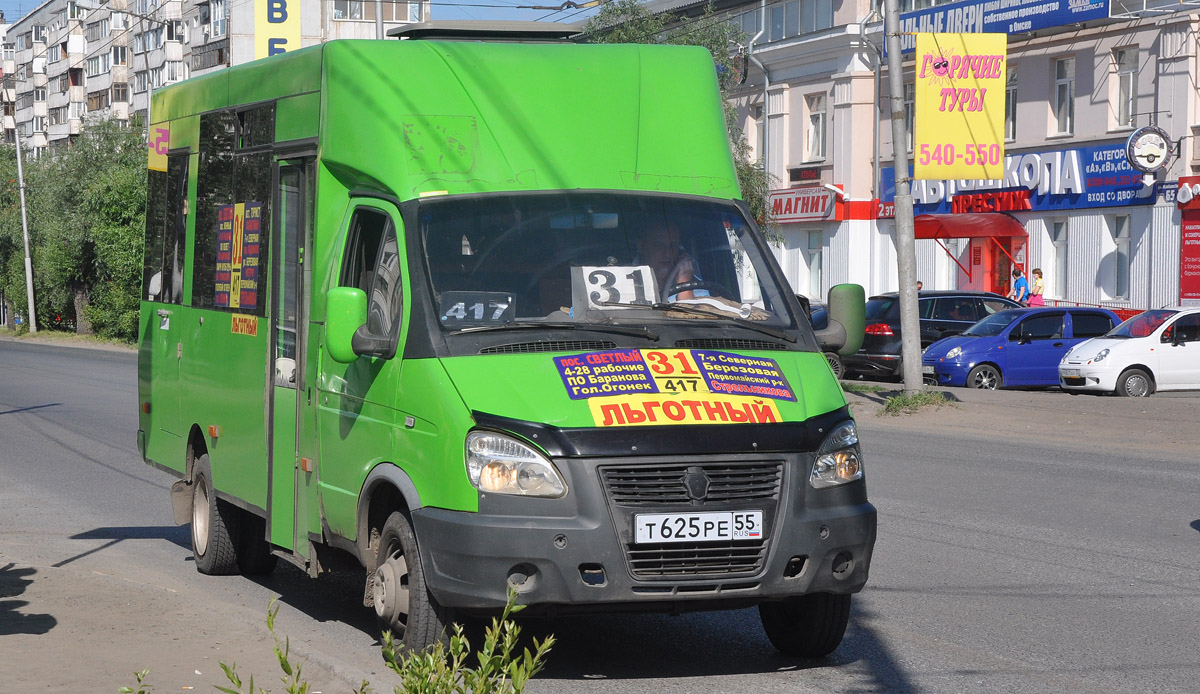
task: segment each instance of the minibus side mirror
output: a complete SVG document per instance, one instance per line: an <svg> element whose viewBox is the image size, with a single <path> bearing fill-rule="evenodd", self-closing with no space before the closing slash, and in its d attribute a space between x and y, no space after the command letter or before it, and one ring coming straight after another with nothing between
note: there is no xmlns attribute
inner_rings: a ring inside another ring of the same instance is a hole
<svg viewBox="0 0 1200 694"><path fill-rule="evenodd" d="M354 348L354 339L357 332L366 325L367 313L367 296L361 289L350 287L337 287L328 292L326 302L326 333L325 337L326 347L332 359L340 363L351 363L359 357Z"/></svg>
<svg viewBox="0 0 1200 694"><path fill-rule="evenodd" d="M862 344L865 331L865 290L860 284L839 284L830 288L827 304L829 319L827 328L814 332L822 351L835 352L842 356L849 356L857 353Z"/></svg>

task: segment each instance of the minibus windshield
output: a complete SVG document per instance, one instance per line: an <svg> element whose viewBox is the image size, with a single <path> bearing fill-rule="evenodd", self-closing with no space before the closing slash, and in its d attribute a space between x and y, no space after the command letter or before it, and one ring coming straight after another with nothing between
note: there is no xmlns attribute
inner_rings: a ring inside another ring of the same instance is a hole
<svg viewBox="0 0 1200 694"><path fill-rule="evenodd" d="M732 204L655 195L587 193L551 193L424 200L418 211L437 315L445 331L526 329L539 322L549 325L638 325L650 322L725 321L781 337L795 326L782 290L768 270L762 248L739 209Z"/></svg>

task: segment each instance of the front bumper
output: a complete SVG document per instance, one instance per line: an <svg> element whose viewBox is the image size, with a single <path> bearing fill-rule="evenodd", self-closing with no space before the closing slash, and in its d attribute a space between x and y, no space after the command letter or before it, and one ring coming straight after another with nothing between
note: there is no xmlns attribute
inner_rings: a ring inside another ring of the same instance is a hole
<svg viewBox="0 0 1200 694"><path fill-rule="evenodd" d="M1098 392L1112 392L1116 390L1116 382L1119 375L1119 370L1087 364L1067 364L1060 365L1058 373L1060 387L1067 390ZM1064 376L1064 370L1073 370L1078 372L1077 376Z"/></svg>
<svg viewBox="0 0 1200 694"><path fill-rule="evenodd" d="M815 592L854 593L866 583L876 532L876 510L867 500L863 481L818 491L807 484L814 456L808 453L705 455L554 459L570 490L562 500L481 495L479 513L427 508L414 511L413 518L430 589L442 605L470 611L503 607L509 586L536 612L674 611L736 607ZM647 472L702 468L711 472L772 468L778 471L773 494L751 498L663 503L617 496L613 470ZM766 533L761 541L640 545L633 544L633 516L640 513L682 513L762 509Z"/></svg>

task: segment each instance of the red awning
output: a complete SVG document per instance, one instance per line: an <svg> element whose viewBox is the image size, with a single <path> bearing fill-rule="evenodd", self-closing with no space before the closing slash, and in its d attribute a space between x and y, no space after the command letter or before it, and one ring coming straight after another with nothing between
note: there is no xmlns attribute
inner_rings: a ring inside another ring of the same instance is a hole
<svg viewBox="0 0 1200 694"><path fill-rule="evenodd" d="M915 216L915 239L977 238L990 237L1027 237L1028 235L1022 224L1012 216L1004 213L972 213L968 214L927 214Z"/></svg>

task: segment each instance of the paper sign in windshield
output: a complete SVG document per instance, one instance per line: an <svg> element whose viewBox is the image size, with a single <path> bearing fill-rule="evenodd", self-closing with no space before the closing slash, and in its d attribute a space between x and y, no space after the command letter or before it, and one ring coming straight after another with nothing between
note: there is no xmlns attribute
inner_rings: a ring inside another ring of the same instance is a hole
<svg viewBox="0 0 1200 694"><path fill-rule="evenodd" d="M570 398L574 400L620 395L647 394L689 395L699 393L712 393L796 401L795 393L777 364L773 359L706 350L646 350L625 349L586 353L553 358Z"/></svg>

